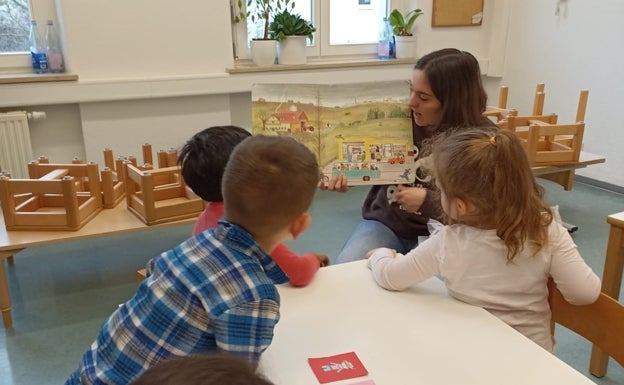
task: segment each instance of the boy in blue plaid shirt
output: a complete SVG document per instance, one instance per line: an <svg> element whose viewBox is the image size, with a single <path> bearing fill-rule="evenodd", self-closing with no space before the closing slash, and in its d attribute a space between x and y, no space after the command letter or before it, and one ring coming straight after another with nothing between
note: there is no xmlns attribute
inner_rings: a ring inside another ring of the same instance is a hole
<svg viewBox="0 0 624 385"><path fill-rule="evenodd" d="M202 232L156 258L153 274L141 283L135 295L112 314L105 322L97 338L81 359L78 370L71 375L65 384L127 384L150 367L161 361L182 356L226 352L256 362L272 340L274 328L279 319L279 296L275 285L289 280L268 254L277 245L288 239L295 238L307 229L311 219L307 211L312 201L320 176L315 156L302 144L289 137L254 136L243 140L234 150L224 172L222 184L225 214L216 228Z"/></svg>

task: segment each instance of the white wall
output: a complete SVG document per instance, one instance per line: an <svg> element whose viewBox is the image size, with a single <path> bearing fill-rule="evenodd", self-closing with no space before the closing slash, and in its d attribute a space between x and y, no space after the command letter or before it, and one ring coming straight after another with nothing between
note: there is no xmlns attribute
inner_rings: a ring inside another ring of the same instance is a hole
<svg viewBox="0 0 624 385"><path fill-rule="evenodd" d="M40 120L31 120L29 124L33 149L33 155L37 158L40 156L45 156L53 163L70 163L72 159L77 158L84 161L90 159L86 158L83 138L81 117L78 104L63 104L61 105L50 105L29 107L28 109L34 111L45 111L47 118Z"/></svg>
<svg viewBox="0 0 624 385"><path fill-rule="evenodd" d="M152 145L153 156L155 162L157 151L172 148L178 149L195 133L209 126L230 124L229 97L212 95L206 96L178 98L174 99L164 98L153 100L138 100L104 103L86 103L80 105L86 157L90 161L98 162L103 168L103 149L110 148L116 157L134 155L142 164L141 147L144 142Z"/></svg>
<svg viewBox="0 0 624 385"><path fill-rule="evenodd" d="M82 79L141 78L159 76L173 76L202 74L222 71L233 64L229 7L226 0L195 0L180 2L165 0L56 0L58 17L62 23L65 40L65 51L68 71L79 74Z"/></svg>
<svg viewBox="0 0 624 385"><path fill-rule="evenodd" d="M519 109L520 113L527 114L531 112L536 83L545 82L545 113L558 113L560 123L574 122L580 89L589 89L589 97L585 120L586 125L583 143L585 151L606 156L607 163L579 170L578 174L619 186L624 186L624 120L620 115L624 98L624 73L622 69L624 41L624 0L575 0L559 1L527 0L511 0L509 29L502 84L509 86L508 105ZM559 16L554 13L558 2L560 6Z"/></svg>

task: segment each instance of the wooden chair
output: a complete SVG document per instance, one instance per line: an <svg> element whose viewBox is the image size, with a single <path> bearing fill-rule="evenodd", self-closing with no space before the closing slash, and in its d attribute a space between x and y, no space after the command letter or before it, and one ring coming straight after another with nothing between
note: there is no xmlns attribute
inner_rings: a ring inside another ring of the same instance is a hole
<svg viewBox="0 0 624 385"><path fill-rule="evenodd" d="M139 165L135 156L119 156L114 160L113 151L108 148L104 150L104 159L105 167L101 172L101 176L104 208L113 208L124 199L125 195L126 169L125 164L130 163L139 170L150 170L154 169L152 146L148 143L142 144L142 151L143 163ZM173 167L177 165L177 150L171 148L167 151L161 150L157 153L158 168Z"/></svg>
<svg viewBox="0 0 624 385"><path fill-rule="evenodd" d="M97 164L55 164L31 162L28 166L31 179L11 179L5 176L0 177L0 200L7 230L17 230L40 231L44 230L61 231L74 231L79 229L100 212L102 208L100 184ZM87 191L82 191L82 186L86 186Z"/></svg>
<svg viewBox="0 0 624 385"><path fill-rule="evenodd" d="M571 124L550 124L538 120L531 123L524 139L525 147L531 166L573 164L579 161L585 125L583 122L579 122Z"/></svg>
<svg viewBox="0 0 624 385"><path fill-rule="evenodd" d="M126 163L126 169L125 173L126 199L128 209L146 224L150 225L197 217L204 210L205 202L194 194L185 184L180 174L180 168L176 166L149 170L141 170L130 163Z"/></svg>
<svg viewBox="0 0 624 385"><path fill-rule="evenodd" d="M624 366L624 305L602 292L597 301L590 305L576 306L567 302L551 278L548 283L549 295L548 299L552 314L551 323L551 332L554 336L555 324L559 324L573 331L598 347L620 364ZM593 372L590 367L590 373L599 377L604 376Z"/></svg>
<svg viewBox="0 0 624 385"><path fill-rule="evenodd" d="M602 292L617 300L619 296L624 269L624 211L619 213L612 214L607 217L607 221L610 225L610 231L607 245L604 268L602 278ZM593 345L590 363L590 372L597 377L601 377L606 374L608 365L608 354L601 350L599 346Z"/></svg>

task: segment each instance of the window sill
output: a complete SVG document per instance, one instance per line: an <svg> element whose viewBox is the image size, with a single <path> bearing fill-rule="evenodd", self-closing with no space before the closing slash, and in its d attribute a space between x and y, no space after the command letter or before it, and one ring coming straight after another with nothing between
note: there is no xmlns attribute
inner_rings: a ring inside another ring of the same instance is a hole
<svg viewBox="0 0 624 385"><path fill-rule="evenodd" d="M56 73L36 74L32 73L24 74L10 73L12 74L0 74L0 84L32 83L45 82L73 81L78 81L78 75L61 73L57 74Z"/></svg>
<svg viewBox="0 0 624 385"><path fill-rule="evenodd" d="M277 64L270 66L257 66L253 64L251 60L236 60L235 67L225 69L230 74L237 74L263 72L294 71L308 70L329 69L352 68L356 67L387 66L396 65L415 64L417 58L405 58L403 59L393 59L385 60L371 59L347 61L343 60L334 62L322 61L317 62L310 60L305 64L295 65L283 65Z"/></svg>

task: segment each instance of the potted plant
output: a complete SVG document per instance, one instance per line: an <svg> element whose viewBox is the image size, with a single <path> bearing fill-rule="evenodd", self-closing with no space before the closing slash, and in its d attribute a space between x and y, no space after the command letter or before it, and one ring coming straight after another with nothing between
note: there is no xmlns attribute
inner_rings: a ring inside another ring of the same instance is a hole
<svg viewBox="0 0 624 385"><path fill-rule="evenodd" d="M263 22L262 35L251 40L251 53L254 64L261 66L268 66L274 64L276 57L276 39L269 36L269 25L272 19L279 11L290 9L292 10L295 4L292 0L246 0L246 7L243 11L243 0L237 0L238 13L234 17L234 22L238 22L244 20L249 20L253 23Z"/></svg>
<svg viewBox="0 0 624 385"><path fill-rule="evenodd" d="M312 23L301 17L301 14L294 14L286 10L276 14L269 26L269 36L278 40L278 62L281 64L306 64L306 43L307 39L313 42L313 34L316 30Z"/></svg>
<svg viewBox="0 0 624 385"><path fill-rule="evenodd" d="M394 9L389 16L389 22L393 30L393 34L395 35L395 46L396 58L401 58L416 57L416 38L412 32L415 21L423 13L421 9L415 9L403 15L398 9Z"/></svg>

